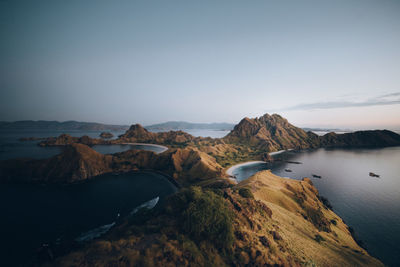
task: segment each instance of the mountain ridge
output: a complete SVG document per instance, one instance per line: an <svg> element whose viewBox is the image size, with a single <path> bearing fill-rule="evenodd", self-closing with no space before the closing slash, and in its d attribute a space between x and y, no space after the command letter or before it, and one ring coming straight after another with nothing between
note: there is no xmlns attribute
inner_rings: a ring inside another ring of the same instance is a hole
<svg viewBox="0 0 400 267"><path fill-rule="evenodd" d="M12 130L21 129L26 130L33 129L38 130L36 129L45 130L45 129L52 130L116 130L114 131L121 130L125 130L130 127L126 125L117 125L107 124L92 122L81 122L72 120L60 122L60 121L35 120L23 120L21 121L16 121L10 122L4 121L0 121L0 129L14 129Z"/></svg>

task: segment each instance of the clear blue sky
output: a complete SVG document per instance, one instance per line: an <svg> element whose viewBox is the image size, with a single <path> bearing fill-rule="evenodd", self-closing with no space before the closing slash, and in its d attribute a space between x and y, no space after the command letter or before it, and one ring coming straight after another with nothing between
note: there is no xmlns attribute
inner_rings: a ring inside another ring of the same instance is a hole
<svg viewBox="0 0 400 267"><path fill-rule="evenodd" d="M147 124L172 120L182 120L196 122L237 122L243 117L259 116L265 113L280 113L296 125L359 128L400 128L400 1L379 0L293 1L95 1L26 1L10 0L0 2L0 28L1 32L0 51L0 120L17 120L28 119L93 121L120 124L138 123Z"/></svg>

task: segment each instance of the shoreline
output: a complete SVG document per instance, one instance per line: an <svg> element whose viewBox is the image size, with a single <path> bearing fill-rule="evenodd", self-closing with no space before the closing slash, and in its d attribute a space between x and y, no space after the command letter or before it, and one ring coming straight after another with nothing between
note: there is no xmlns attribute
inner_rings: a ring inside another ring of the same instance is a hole
<svg viewBox="0 0 400 267"><path fill-rule="evenodd" d="M120 143L123 145L133 145L144 146L148 146L157 147L163 149L163 150L159 152L154 152L158 154L161 153L162 153L168 150L169 148L165 146L156 144L144 143Z"/></svg>
<svg viewBox="0 0 400 267"><path fill-rule="evenodd" d="M267 164L267 162L263 161L246 161L248 162L239 163L230 167L225 171L228 176L230 176L230 178L236 180L234 181L238 182L236 178L233 174L233 172L237 169L241 167L250 165L263 163ZM274 152L269 152L268 154L271 156L273 156L284 153L285 152L292 151L295 149L289 149L287 150L281 150Z"/></svg>
<svg viewBox="0 0 400 267"><path fill-rule="evenodd" d="M285 152L292 151L295 149L288 149L286 150L281 150L274 152L267 153L271 156L273 156L284 153Z"/></svg>
<svg viewBox="0 0 400 267"><path fill-rule="evenodd" d="M266 163L268 162L262 161L250 161L242 163L241 163L231 166L230 168L226 170L226 174L230 175L228 176L233 176L233 172L237 169L244 166L256 164L263 163L267 164Z"/></svg>

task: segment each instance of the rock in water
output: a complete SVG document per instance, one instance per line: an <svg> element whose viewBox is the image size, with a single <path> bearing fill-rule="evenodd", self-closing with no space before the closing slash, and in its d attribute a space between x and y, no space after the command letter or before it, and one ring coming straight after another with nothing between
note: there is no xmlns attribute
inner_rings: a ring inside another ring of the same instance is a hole
<svg viewBox="0 0 400 267"><path fill-rule="evenodd" d="M114 135L112 133L108 132L102 132L100 135L101 138L108 139L114 137Z"/></svg>

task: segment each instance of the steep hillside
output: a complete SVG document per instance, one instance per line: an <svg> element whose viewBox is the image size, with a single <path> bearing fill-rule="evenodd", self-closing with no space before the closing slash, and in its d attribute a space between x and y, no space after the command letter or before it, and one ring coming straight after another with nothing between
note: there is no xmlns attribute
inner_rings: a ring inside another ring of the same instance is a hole
<svg viewBox="0 0 400 267"><path fill-rule="evenodd" d="M222 167L218 164L214 158L194 148L187 148L183 149L177 148L175 149L171 149L160 154L156 154L153 152L147 151L131 150L119 153L113 155L113 170L116 171L143 170L148 169L160 171L174 178L180 185L187 185L206 180L225 176Z"/></svg>
<svg viewBox="0 0 400 267"><path fill-rule="evenodd" d="M255 199L261 201L271 209L273 214L272 218L278 227L278 231L282 239L286 241L286 247L291 253L307 262L312 262L319 266L384 266L379 261L372 257L356 243L350 233L348 228L341 218L331 210L321 201L317 190L312 184L311 179L305 178L301 181L294 180L280 177L273 174L269 171L263 171L242 182L237 186L243 188L248 188L253 192Z"/></svg>

